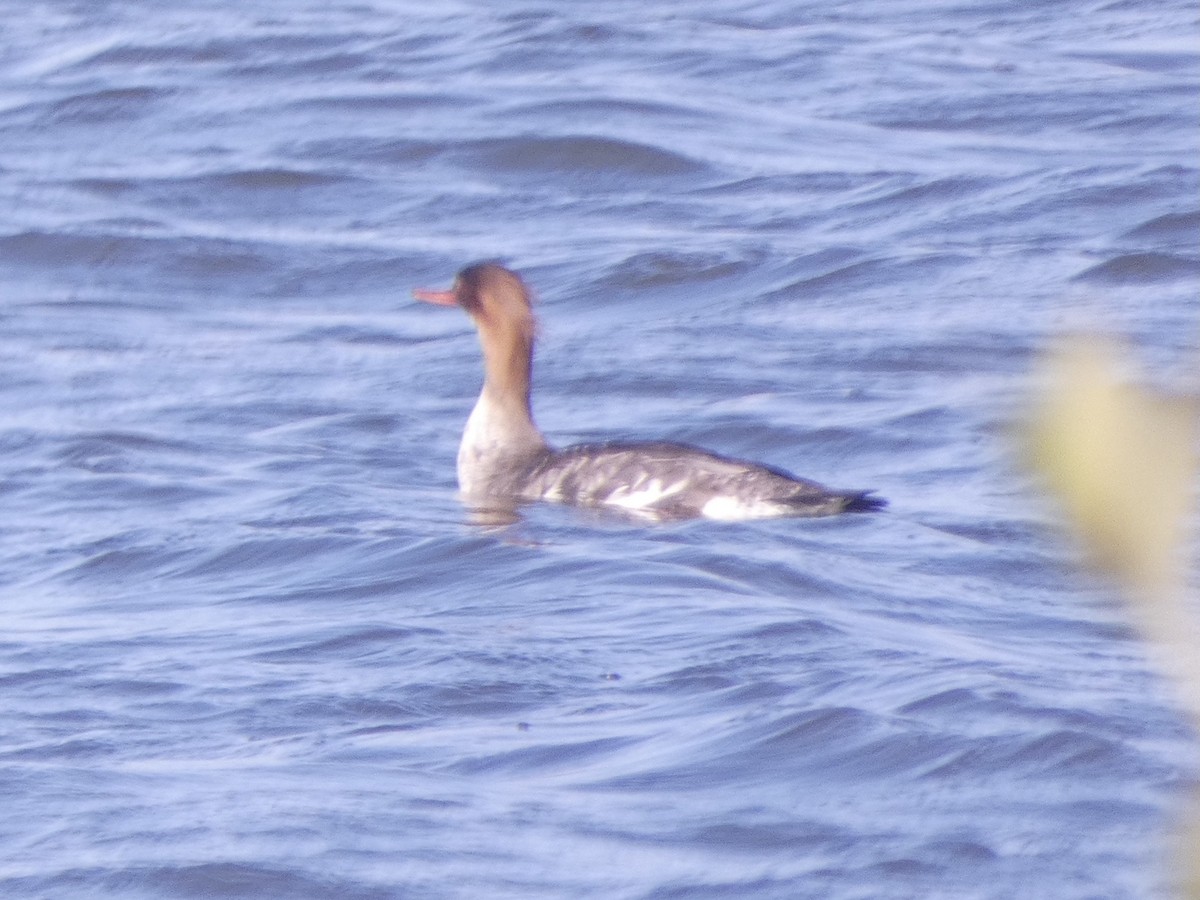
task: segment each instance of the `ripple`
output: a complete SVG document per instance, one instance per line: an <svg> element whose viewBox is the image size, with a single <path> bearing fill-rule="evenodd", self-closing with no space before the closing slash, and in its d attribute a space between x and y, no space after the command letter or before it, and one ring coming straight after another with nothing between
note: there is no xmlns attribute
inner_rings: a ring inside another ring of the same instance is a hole
<svg viewBox="0 0 1200 900"><path fill-rule="evenodd" d="M706 118L703 111L676 103L621 97L593 97L585 94L557 99L514 104L506 109L506 115L527 119L534 122L557 121L570 124L583 123L604 123L611 126L614 122L627 122L634 124L652 120L656 122L671 121L700 123Z"/></svg>
<svg viewBox="0 0 1200 900"><path fill-rule="evenodd" d="M455 150L472 164L487 171L528 175L554 174L574 177L605 176L623 179L633 177L672 178L703 173L707 167L685 155L651 145L603 136L573 135L560 137L537 137L505 138L475 142Z"/></svg>
<svg viewBox="0 0 1200 900"><path fill-rule="evenodd" d="M133 578L141 578L157 575L174 567L190 557L187 552L156 547L129 547L102 551L85 559L74 566L63 575L98 583L105 581L121 583ZM179 498L169 496L153 498L165 504L176 502Z"/></svg>
<svg viewBox="0 0 1200 900"><path fill-rule="evenodd" d="M800 297L824 297L834 294L851 294L865 289L886 287L911 279L918 282L962 267L971 261L969 256L956 253L935 253L907 259L866 258L818 275L796 280L766 295L772 300Z"/></svg>
<svg viewBox="0 0 1200 900"><path fill-rule="evenodd" d="M322 160L329 159L364 162L413 165L427 162L442 154L446 148L444 144L429 139L357 137L328 137L296 143L292 154L301 158Z"/></svg>
<svg viewBox="0 0 1200 900"><path fill-rule="evenodd" d="M191 182L199 187L211 187L258 191L285 191L289 192L302 189L345 184L350 179L321 172L303 171L280 168L266 168L217 174L206 178L196 179Z"/></svg>
<svg viewBox="0 0 1200 900"><path fill-rule="evenodd" d="M46 104L40 111L40 115L47 125L82 125L89 126L132 121L149 117L153 114L154 106L171 95L170 90L147 87L130 87L95 90L78 94Z"/></svg>
<svg viewBox="0 0 1200 900"><path fill-rule="evenodd" d="M597 759L604 759L639 743L635 738L605 738L594 740L554 743L536 743L530 746L455 762L446 769L457 774L541 774L567 770L588 764Z"/></svg>
<svg viewBox="0 0 1200 900"><path fill-rule="evenodd" d="M611 291L642 290L665 287L687 286L712 282L735 276L750 269L750 261L729 258L723 254L665 252L638 253L623 260L600 280L597 286Z"/></svg>
<svg viewBox="0 0 1200 900"><path fill-rule="evenodd" d="M1132 253L1121 255L1091 267L1076 275L1075 279L1083 282L1121 285L1132 284L1151 284L1200 277L1200 260L1162 253Z"/></svg>
<svg viewBox="0 0 1200 900"><path fill-rule="evenodd" d="M81 68L106 67L137 69L148 66L189 65L201 65L239 61L247 57L253 49L243 41L210 40L201 42L161 43L122 42L93 55L76 65Z"/></svg>
<svg viewBox="0 0 1200 900"><path fill-rule="evenodd" d="M264 662L283 663L307 661L324 657L341 660L352 658L357 659L383 653L388 653L411 641L434 637L440 634L436 629L420 628L397 628L386 625L359 629L334 637L326 637L289 647L257 653L255 658Z"/></svg>
<svg viewBox="0 0 1200 900"><path fill-rule="evenodd" d="M949 760L930 769L927 777L959 776L969 773L984 774L988 772L1018 768L1032 775L1049 778L1068 772L1083 773L1094 779L1113 779L1141 764L1132 752L1120 742L1087 732L1062 729L1031 738L1024 738L1014 741L1011 735L966 739L966 748L955 748Z"/></svg>
<svg viewBox="0 0 1200 900"><path fill-rule="evenodd" d="M277 265L266 248L229 239L207 238L178 239L174 237L133 236L124 234L87 234L63 232L28 231L0 236L0 258L22 266L92 267L99 266L136 268L152 266L184 277L235 275L272 275Z"/></svg>
<svg viewBox="0 0 1200 900"><path fill-rule="evenodd" d="M1195 247L1200 245L1200 210L1180 213L1170 213L1158 216L1138 226L1125 234L1126 238L1147 238L1157 240L1168 240L1187 247Z"/></svg>
<svg viewBox="0 0 1200 900"><path fill-rule="evenodd" d="M382 90L369 93L339 93L326 96L306 98L292 102L289 108L297 110L317 110L324 113L355 118L383 113L409 113L431 108L450 109L466 109L485 105L480 97L470 95L408 90Z"/></svg>
<svg viewBox="0 0 1200 900"><path fill-rule="evenodd" d="M212 551L202 559L188 566L178 574L189 577L206 576L220 576L230 573L247 574L256 571L270 570L296 563L339 549L351 543L347 539L298 537L294 538L275 537L243 540L234 546Z"/></svg>
<svg viewBox="0 0 1200 900"><path fill-rule="evenodd" d="M81 883L105 885L122 892L131 890L145 891L150 896L167 896L180 898L253 897L263 900L299 900L335 897L351 900L388 900L396 895L390 886L372 886L357 879L351 882L316 871L309 872L290 866L277 866L229 861L194 864L134 867L87 872L80 876ZM57 877L57 883L70 884L76 880L68 873Z"/></svg>

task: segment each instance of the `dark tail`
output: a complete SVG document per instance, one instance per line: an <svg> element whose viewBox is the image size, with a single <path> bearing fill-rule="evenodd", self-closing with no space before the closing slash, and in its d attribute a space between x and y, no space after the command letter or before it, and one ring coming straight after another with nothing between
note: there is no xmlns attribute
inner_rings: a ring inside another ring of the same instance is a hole
<svg viewBox="0 0 1200 900"><path fill-rule="evenodd" d="M845 501L842 511L851 512L873 512L885 508L888 504L887 500L873 495L874 491L869 490L845 494Z"/></svg>

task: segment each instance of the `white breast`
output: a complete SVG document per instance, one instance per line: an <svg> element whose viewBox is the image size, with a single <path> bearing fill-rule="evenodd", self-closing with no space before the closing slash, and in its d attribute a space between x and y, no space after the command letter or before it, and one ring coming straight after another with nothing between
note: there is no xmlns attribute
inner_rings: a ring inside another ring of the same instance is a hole
<svg viewBox="0 0 1200 900"><path fill-rule="evenodd" d="M511 492L511 482L526 466L530 458L546 451L545 442L528 417L516 416L495 401L485 387L468 419L459 448L457 460L457 474L460 491L467 496L485 496L495 493L498 487Z"/></svg>

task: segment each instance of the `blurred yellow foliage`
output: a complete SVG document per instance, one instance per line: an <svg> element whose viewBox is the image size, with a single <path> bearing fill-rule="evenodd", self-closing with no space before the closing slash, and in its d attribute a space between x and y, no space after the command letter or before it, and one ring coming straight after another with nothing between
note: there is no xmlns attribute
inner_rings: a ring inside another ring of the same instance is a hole
<svg viewBox="0 0 1200 900"><path fill-rule="evenodd" d="M1192 504L1197 461L1196 441L1200 410L1194 400L1174 397L1121 381L1122 355L1114 343L1097 338L1080 338L1063 345L1046 359L1045 393L1032 421L1029 444L1035 469L1043 474L1063 505L1094 564L1117 579L1131 593L1174 591L1180 589L1182 540Z"/></svg>
<svg viewBox="0 0 1200 900"><path fill-rule="evenodd" d="M1093 566L1115 579L1130 600L1144 634L1166 651L1164 661L1181 688L1180 696L1200 729L1200 641L1194 617L1188 610L1184 558L1188 526L1191 522L1197 470L1197 437L1200 432L1200 405L1195 398L1184 398L1133 385L1121 377L1126 354L1113 341L1093 337L1070 340L1045 357L1042 392L1027 427L1025 443L1029 460L1061 503ZM1196 802L1181 846L1184 895L1200 900L1200 802Z"/></svg>

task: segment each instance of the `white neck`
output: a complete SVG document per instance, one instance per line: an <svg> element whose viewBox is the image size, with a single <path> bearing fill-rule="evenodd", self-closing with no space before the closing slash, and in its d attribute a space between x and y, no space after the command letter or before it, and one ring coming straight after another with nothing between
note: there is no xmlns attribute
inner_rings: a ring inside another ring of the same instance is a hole
<svg viewBox="0 0 1200 900"><path fill-rule="evenodd" d="M486 383L467 421L458 453L457 468L459 487L464 495L479 496L504 492L507 477L547 450L547 444L530 416L527 395L501 396Z"/></svg>

